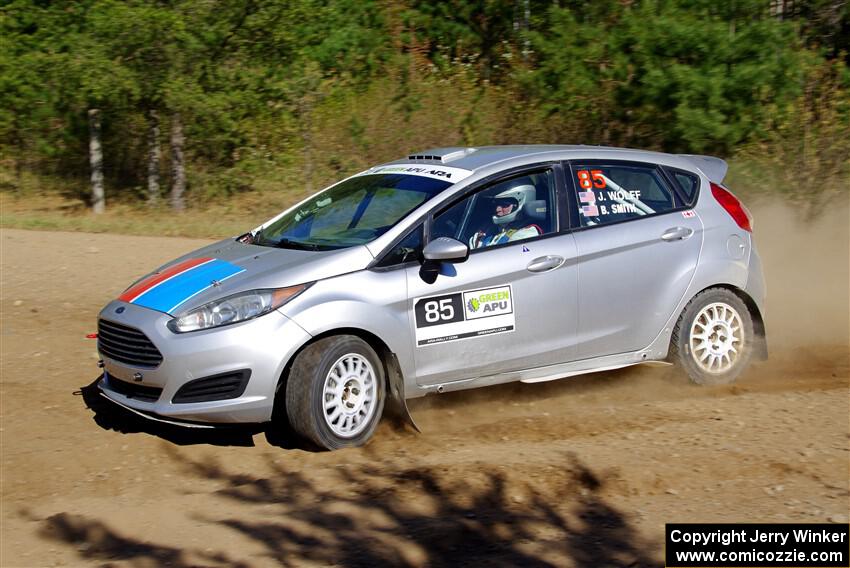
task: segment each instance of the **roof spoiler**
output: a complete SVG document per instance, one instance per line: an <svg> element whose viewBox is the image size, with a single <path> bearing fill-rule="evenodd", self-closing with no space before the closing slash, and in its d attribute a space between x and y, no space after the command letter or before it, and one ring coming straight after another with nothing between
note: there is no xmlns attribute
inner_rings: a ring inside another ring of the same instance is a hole
<svg viewBox="0 0 850 568"><path fill-rule="evenodd" d="M722 159L710 156L700 155L692 155L680 154L679 156L685 159L695 166L707 176L711 182L721 184L728 170L728 164Z"/></svg>

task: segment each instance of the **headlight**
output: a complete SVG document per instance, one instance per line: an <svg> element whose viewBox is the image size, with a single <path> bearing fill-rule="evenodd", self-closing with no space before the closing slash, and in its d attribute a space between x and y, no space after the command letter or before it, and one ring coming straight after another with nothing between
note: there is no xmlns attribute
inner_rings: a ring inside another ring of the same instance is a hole
<svg viewBox="0 0 850 568"><path fill-rule="evenodd" d="M310 284L304 284L285 288L253 290L237 294L205 304L169 321L167 325L172 332L182 333L222 326L237 323L263 315L278 308L305 290Z"/></svg>

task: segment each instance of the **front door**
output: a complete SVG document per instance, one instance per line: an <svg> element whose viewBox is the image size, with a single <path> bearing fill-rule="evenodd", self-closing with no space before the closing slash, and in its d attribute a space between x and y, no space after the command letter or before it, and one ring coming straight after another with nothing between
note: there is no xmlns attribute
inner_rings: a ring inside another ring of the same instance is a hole
<svg viewBox="0 0 850 568"><path fill-rule="evenodd" d="M406 268L411 324L413 328L417 382L421 385L432 385L569 361L575 356L577 271L575 264L576 247L572 234L558 234L554 173L552 169L544 169L498 181L465 198L434 216L431 226L431 238L448 235L472 246L468 260L461 263L443 263L436 279L424 277L419 266Z"/></svg>

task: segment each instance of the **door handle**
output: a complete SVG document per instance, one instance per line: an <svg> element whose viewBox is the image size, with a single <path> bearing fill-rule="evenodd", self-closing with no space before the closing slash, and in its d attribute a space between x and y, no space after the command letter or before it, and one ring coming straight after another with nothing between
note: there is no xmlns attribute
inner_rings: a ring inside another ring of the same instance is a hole
<svg viewBox="0 0 850 568"><path fill-rule="evenodd" d="M694 232L692 229L684 227L673 227L668 229L662 234L661 239L665 241L670 241L683 240L691 236Z"/></svg>
<svg viewBox="0 0 850 568"><path fill-rule="evenodd" d="M538 273L555 269L559 267L563 264L565 259L562 257L554 255L548 255L533 259L527 266L527 271Z"/></svg>

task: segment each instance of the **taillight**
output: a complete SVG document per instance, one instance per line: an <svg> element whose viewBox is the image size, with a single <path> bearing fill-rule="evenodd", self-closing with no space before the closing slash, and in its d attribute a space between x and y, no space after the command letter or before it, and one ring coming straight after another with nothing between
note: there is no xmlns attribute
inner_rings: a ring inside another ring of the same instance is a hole
<svg viewBox="0 0 850 568"><path fill-rule="evenodd" d="M741 202L731 192L719 185L711 182L710 186L712 194L715 199L733 219L741 229L752 232L752 219L750 214Z"/></svg>

